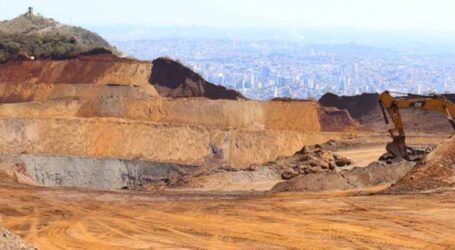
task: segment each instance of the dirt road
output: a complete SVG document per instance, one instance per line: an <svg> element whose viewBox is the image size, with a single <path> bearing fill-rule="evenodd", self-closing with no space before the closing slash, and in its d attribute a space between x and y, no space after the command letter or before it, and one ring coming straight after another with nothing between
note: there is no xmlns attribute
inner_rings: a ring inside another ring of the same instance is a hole
<svg viewBox="0 0 455 250"><path fill-rule="evenodd" d="M0 215L5 227L22 236L29 242L42 249L280 249L301 248L324 249L333 248L377 249L446 249L455 246L455 199L454 194L399 196L347 196L341 193L321 194L284 194L269 196L178 194L157 195L126 192L107 192L67 189L43 189L0 186Z"/></svg>

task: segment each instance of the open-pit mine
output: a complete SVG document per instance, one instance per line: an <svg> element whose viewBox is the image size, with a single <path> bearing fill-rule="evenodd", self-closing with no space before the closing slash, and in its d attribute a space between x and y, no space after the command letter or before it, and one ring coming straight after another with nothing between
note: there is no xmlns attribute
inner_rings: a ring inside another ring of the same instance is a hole
<svg viewBox="0 0 455 250"><path fill-rule="evenodd" d="M339 97L328 93L320 101L279 99L267 101L249 100L237 92L210 83L180 63L162 57L151 62L119 57L109 53L86 53L73 57L56 60L48 58L10 60L0 65L0 227L0 249L358 249L455 249L455 143L450 126L418 123L419 119L443 119L428 111L403 111L403 120L407 125L407 141L412 160L406 160L386 153L386 144L390 141L375 94L350 97Z"/></svg>

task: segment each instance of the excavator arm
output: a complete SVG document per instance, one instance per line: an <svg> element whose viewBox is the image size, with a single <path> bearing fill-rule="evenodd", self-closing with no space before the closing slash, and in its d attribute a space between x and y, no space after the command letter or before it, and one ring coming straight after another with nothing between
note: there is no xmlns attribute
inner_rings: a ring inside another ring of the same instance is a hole
<svg viewBox="0 0 455 250"><path fill-rule="evenodd" d="M386 123L389 123L386 112L387 112L395 127L388 130L393 140L392 143L389 143L386 148L388 152L403 158L408 159L407 151L406 148L404 127L400 112L400 108L415 108L419 109L439 112L445 114L453 128L455 131L455 105L446 98L438 95L430 96L422 96L410 95L399 97L393 97L390 92L386 91L379 96L379 103ZM432 122L430 121L421 121L424 122Z"/></svg>

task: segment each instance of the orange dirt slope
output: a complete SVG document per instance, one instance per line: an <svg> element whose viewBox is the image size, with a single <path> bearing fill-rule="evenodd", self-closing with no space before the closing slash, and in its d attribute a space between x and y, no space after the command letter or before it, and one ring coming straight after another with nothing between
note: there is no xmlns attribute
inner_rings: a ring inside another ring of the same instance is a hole
<svg viewBox="0 0 455 250"><path fill-rule="evenodd" d="M43 96L51 95L54 91L67 92L73 91L68 85L82 84L87 85L117 85L140 86L150 95L158 96L156 90L150 85L148 81L150 77L152 66L150 62L139 61L130 59L120 58L109 54L104 55L88 56L80 56L72 59L62 60L13 61L4 64L0 64L0 101L4 102L15 101L20 101L41 100ZM58 87L53 85L65 84L65 87Z"/></svg>
<svg viewBox="0 0 455 250"><path fill-rule="evenodd" d="M455 187L455 135L452 138L442 143L432 152L425 158L423 163L419 165L410 172L392 187L385 191L387 192L394 192L398 193L403 192L408 192L425 191L442 188L451 188Z"/></svg>

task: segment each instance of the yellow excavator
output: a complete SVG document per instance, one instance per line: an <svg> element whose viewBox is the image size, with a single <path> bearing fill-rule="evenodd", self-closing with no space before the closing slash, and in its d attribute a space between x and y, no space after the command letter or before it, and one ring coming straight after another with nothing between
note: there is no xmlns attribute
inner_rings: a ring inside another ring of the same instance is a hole
<svg viewBox="0 0 455 250"><path fill-rule="evenodd" d="M446 97L439 95L424 96L420 95L407 94L403 96L394 97L388 90L379 95L379 102L386 124L390 124L386 113L387 112L395 127L388 130L391 136L393 141L387 145L386 149L388 153L392 154L396 157L400 157L405 159L409 159L407 148L405 141L405 135L403 122L400 113L400 108L415 108L419 109L439 112L445 114L453 128L455 131L455 123L454 119L455 115L455 104L448 100ZM430 121L421 121L424 122L432 122Z"/></svg>

